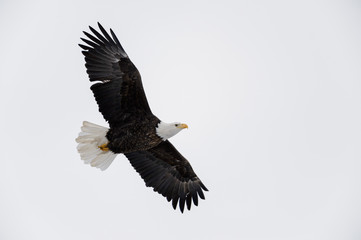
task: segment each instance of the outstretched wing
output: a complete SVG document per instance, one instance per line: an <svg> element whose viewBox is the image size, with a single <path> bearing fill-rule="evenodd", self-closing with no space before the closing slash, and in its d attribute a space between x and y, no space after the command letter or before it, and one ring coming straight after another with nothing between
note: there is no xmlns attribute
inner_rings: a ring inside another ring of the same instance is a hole
<svg viewBox="0 0 361 240"><path fill-rule="evenodd" d="M135 65L131 62L113 31L110 28L111 37L99 23L98 24L101 34L91 27L89 27L93 35L86 32L83 33L90 39L81 38L87 45L79 44L85 57L87 71L90 81L101 81L92 85L91 89L99 106L99 110L110 125L124 122L129 115L136 114L152 114L146 98L142 84L140 74Z"/></svg>
<svg viewBox="0 0 361 240"><path fill-rule="evenodd" d="M139 151L125 154L131 164L143 179L148 187L153 187L154 191L159 193L166 197L168 201L172 201L173 208L176 209L178 201L182 213L186 202L188 210L190 210L192 201L197 207L198 203L198 195L201 199L205 199L202 189L207 192L208 190L194 172L190 164L175 148L169 141L165 141L155 147L146 151Z"/></svg>

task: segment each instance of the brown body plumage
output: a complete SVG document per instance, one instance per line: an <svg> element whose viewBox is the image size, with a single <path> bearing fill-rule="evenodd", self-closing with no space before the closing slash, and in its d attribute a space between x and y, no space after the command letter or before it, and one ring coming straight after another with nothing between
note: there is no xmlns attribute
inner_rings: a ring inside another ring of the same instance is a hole
<svg viewBox="0 0 361 240"><path fill-rule="evenodd" d="M156 146L162 142L162 140L156 133L156 126L161 122L157 118L151 117L150 119L146 119L140 122L135 121L131 123L126 124L120 127L111 127L106 136L109 141L108 148L115 153L126 153L143 150L147 150L152 148Z"/></svg>

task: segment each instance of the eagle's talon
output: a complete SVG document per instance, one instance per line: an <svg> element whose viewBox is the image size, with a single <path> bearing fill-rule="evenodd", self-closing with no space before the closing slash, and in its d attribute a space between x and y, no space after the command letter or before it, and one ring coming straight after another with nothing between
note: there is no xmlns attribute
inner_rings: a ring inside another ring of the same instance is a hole
<svg viewBox="0 0 361 240"><path fill-rule="evenodd" d="M103 151L107 151L110 149L107 147L107 143L105 144L103 144L97 147Z"/></svg>

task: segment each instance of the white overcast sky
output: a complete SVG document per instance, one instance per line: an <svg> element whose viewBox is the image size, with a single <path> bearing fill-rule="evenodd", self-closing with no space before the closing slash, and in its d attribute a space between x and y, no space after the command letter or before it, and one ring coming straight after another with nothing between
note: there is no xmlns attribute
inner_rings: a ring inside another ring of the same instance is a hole
<svg viewBox="0 0 361 240"><path fill-rule="evenodd" d="M0 227L0 240L42 240L189 239L296 240L361 240L361 2L356 0L328 1L140 1L19 1L1 0L0 5L0 102L1 106ZM189 124L189 130L183 131L171 140L178 149L191 163L195 171L209 189L205 201L183 214L172 209L171 204L147 187L124 156L119 156L109 169L103 172L83 164L76 150L75 140L83 119L106 126L93 97L78 44L89 24L95 27L98 20L107 29L112 28L130 57L141 72L146 93L153 112L161 119L168 122L179 121Z"/></svg>

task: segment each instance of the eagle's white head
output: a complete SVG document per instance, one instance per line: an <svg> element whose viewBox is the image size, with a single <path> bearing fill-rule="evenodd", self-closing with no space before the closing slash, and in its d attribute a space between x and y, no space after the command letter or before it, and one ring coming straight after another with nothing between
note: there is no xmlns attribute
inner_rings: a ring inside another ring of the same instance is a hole
<svg viewBox="0 0 361 240"><path fill-rule="evenodd" d="M161 122L157 125L156 130L157 135L163 139L163 141L165 141L176 134L182 130L186 128L188 128L187 124L177 122L171 123L167 123Z"/></svg>

